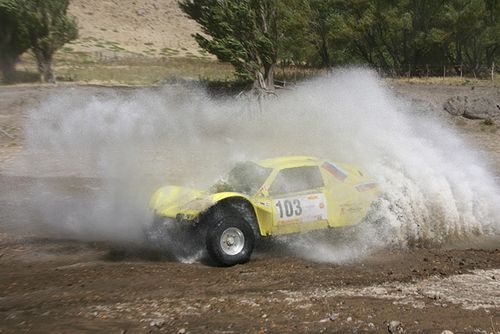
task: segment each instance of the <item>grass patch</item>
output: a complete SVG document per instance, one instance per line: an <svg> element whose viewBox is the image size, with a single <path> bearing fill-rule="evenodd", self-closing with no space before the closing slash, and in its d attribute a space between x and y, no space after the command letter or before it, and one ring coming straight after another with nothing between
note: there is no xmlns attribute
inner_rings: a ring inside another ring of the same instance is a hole
<svg viewBox="0 0 500 334"><path fill-rule="evenodd" d="M146 49L148 50L144 50L143 53L149 56L155 56L157 52L157 50L155 49Z"/></svg>
<svg viewBox="0 0 500 334"><path fill-rule="evenodd" d="M389 81L393 81L396 83L402 83L436 85L465 86L500 86L500 75L495 75L493 80L490 78L481 78L459 77L423 77L419 78L417 77L406 78L388 79Z"/></svg>
<svg viewBox="0 0 500 334"><path fill-rule="evenodd" d="M189 51L182 57L178 56L181 51L167 47L160 49L149 48L142 53L128 52L117 43L109 41L98 40L98 45L104 50L95 52L83 52L63 50L56 53L54 61L54 69L57 79L62 81L98 83L104 84L143 85L159 84L169 82L198 81L213 91L240 91L249 84L236 81L233 67L229 64L223 64L208 56L195 54ZM296 67L277 67L275 73L276 80L286 81L287 85L320 74L326 74L326 71ZM36 63L33 55L26 53L22 58L22 67L36 73ZM115 54L110 52L106 53L105 50L116 52ZM89 41L96 41L90 37Z"/></svg>
<svg viewBox="0 0 500 334"><path fill-rule="evenodd" d="M122 51L126 51L127 50L116 45L113 45L108 48L108 49L112 51L118 52Z"/></svg>
<svg viewBox="0 0 500 334"><path fill-rule="evenodd" d="M200 57L190 52L186 52L185 55L186 57L191 58L198 58Z"/></svg>
<svg viewBox="0 0 500 334"><path fill-rule="evenodd" d="M162 48L159 53L159 55L168 57L169 56L174 56L179 54L179 51L174 49L168 48L168 47L166 48Z"/></svg>
<svg viewBox="0 0 500 334"><path fill-rule="evenodd" d="M147 85L186 80L196 80L201 77L210 80L228 82L234 80L233 70L232 66L226 64L222 64L212 60L203 60L187 58L164 58L164 59L145 57L133 57L135 58L122 59L106 62L55 62L55 70L57 75L62 81L93 82L108 84Z"/></svg>
<svg viewBox="0 0 500 334"><path fill-rule="evenodd" d="M491 126L495 125L495 121L494 123L493 119L489 118L487 118L483 120L482 123L483 125L487 126Z"/></svg>
<svg viewBox="0 0 500 334"><path fill-rule="evenodd" d="M98 41L98 39L94 37L86 37L79 39L84 42L97 41Z"/></svg>

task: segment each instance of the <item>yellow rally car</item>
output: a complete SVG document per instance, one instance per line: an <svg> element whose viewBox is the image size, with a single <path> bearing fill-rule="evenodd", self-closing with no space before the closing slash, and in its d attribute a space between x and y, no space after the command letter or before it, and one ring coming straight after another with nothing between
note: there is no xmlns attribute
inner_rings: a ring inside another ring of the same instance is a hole
<svg viewBox="0 0 500 334"><path fill-rule="evenodd" d="M204 244L211 259L220 265L230 266L248 261L254 248L256 238L302 232L357 224L364 218L371 204L378 194L377 185L355 166L339 163L335 163L312 157L296 156L287 156L256 162L245 162L237 164L231 171L226 180L215 185L211 192L205 192L182 187L170 186L159 188L153 195L150 201L150 206L155 216L154 223L147 229L150 238L167 238L179 248L185 247L189 241L199 244Z"/></svg>

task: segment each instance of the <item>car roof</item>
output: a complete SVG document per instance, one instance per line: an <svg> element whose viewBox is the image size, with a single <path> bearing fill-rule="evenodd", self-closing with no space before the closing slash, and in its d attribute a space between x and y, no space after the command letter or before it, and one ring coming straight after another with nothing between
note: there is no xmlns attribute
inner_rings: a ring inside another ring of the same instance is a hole
<svg viewBox="0 0 500 334"><path fill-rule="evenodd" d="M324 161L316 157L304 156L282 156L279 157L258 161L257 164L263 167L267 168L280 169L296 167L305 166L312 166L321 164Z"/></svg>

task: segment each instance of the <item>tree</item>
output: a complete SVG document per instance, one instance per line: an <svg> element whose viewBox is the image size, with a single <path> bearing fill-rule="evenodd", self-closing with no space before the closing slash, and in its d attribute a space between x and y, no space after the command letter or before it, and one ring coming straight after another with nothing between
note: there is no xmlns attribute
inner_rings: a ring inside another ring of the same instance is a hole
<svg viewBox="0 0 500 334"><path fill-rule="evenodd" d="M321 60L321 66L327 68L331 66L332 61L331 57L330 34L332 30L332 26L334 19L334 7L331 0L309 0L309 4L312 15L310 25L310 29L314 37L312 41L316 49Z"/></svg>
<svg viewBox="0 0 500 334"><path fill-rule="evenodd" d="M192 19L199 23L204 34L196 33L194 37L201 48L213 54L221 61L230 63L235 67L236 75L243 80L253 81L254 88L269 89L274 89L274 68L277 61L278 36L277 25L277 0L183 0L179 2L180 8Z"/></svg>
<svg viewBox="0 0 500 334"><path fill-rule="evenodd" d="M500 58L500 0L486 0L486 11L487 15L483 18L485 21L486 28L483 32L483 40L486 56L485 54L487 65L491 64L496 61L498 65Z"/></svg>
<svg viewBox="0 0 500 334"><path fill-rule="evenodd" d="M336 49L346 49L347 53L373 66L394 70L398 74L404 74L411 66L428 64L441 65L464 65L456 68L476 73L482 68L488 67L497 59L500 48L500 24L498 18L500 14L500 1L494 0L331 0L334 14L331 31L332 41Z"/></svg>
<svg viewBox="0 0 500 334"><path fill-rule="evenodd" d="M315 51L314 46L311 42L311 34L310 27L312 19L312 14L309 5L309 0L286 0L278 2L278 29L279 33L278 46L278 55L281 61L286 64L303 65L312 65L311 61L315 56Z"/></svg>
<svg viewBox="0 0 500 334"><path fill-rule="evenodd" d="M408 1L402 0L398 1L384 0L358 0L354 1L342 0L334 0L337 11L336 22L333 33L335 43L347 47L353 55L362 59L369 64L386 68L395 68L398 72L408 64L410 58L411 42L410 38L412 29L411 15L407 11L406 5Z"/></svg>
<svg viewBox="0 0 500 334"><path fill-rule="evenodd" d="M467 68L475 74L480 72L481 66L485 65L489 67L498 55L498 50L500 50L500 22L497 17L500 13L500 2L495 0L452 0L446 7L447 18L449 27L448 32L453 42L454 51L453 55L457 62L465 64Z"/></svg>
<svg viewBox="0 0 500 334"><path fill-rule="evenodd" d="M72 41L78 37L78 30L76 22L74 18L67 15L69 0L18 0L23 4L30 45L35 56L42 81L47 82L55 82L52 66L53 56L55 52L68 42Z"/></svg>
<svg viewBox="0 0 500 334"><path fill-rule="evenodd" d="M2 73L4 82L9 83L14 80L15 65L20 55L26 51L29 47L28 36L26 26L22 23L21 8L18 1L14 0L0 0L0 70Z"/></svg>
<svg viewBox="0 0 500 334"><path fill-rule="evenodd" d="M286 0L280 1L279 12L280 44L279 54L293 57L293 63L298 64L306 64L314 66L325 67L331 67L333 59L333 46L330 40L330 35L332 31L332 23L334 22L335 10L332 0Z"/></svg>

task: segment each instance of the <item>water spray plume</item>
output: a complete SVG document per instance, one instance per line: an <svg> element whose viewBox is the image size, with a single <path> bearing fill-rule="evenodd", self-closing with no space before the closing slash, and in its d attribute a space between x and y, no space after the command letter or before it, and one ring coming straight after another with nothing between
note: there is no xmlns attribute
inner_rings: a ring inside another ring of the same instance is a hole
<svg viewBox="0 0 500 334"><path fill-rule="evenodd" d="M249 113L249 102L231 98L210 98L203 89L170 86L117 94L107 93L95 95L67 90L52 95L37 108L30 112L26 125L27 149L34 158L42 154L51 157L50 161L39 160L30 167L40 173L92 178L97 182L82 193L69 194L45 180L39 181L33 193L32 204L36 207L41 224L67 237L96 240L132 241L141 239L150 194L157 187L168 183L206 189L238 161L260 159L282 155L309 155L360 165L377 179L383 193L358 235L350 240L356 245L320 243L305 239L286 238L288 247L299 255L322 261L343 261L387 244L403 247L415 245L440 245L478 235L498 235L500 228L500 188L480 154L471 147L453 130L445 126L437 118L414 112L410 104L399 98L371 71L363 69L337 70L331 77L312 80L301 84L298 88L262 102L262 111Z"/></svg>

